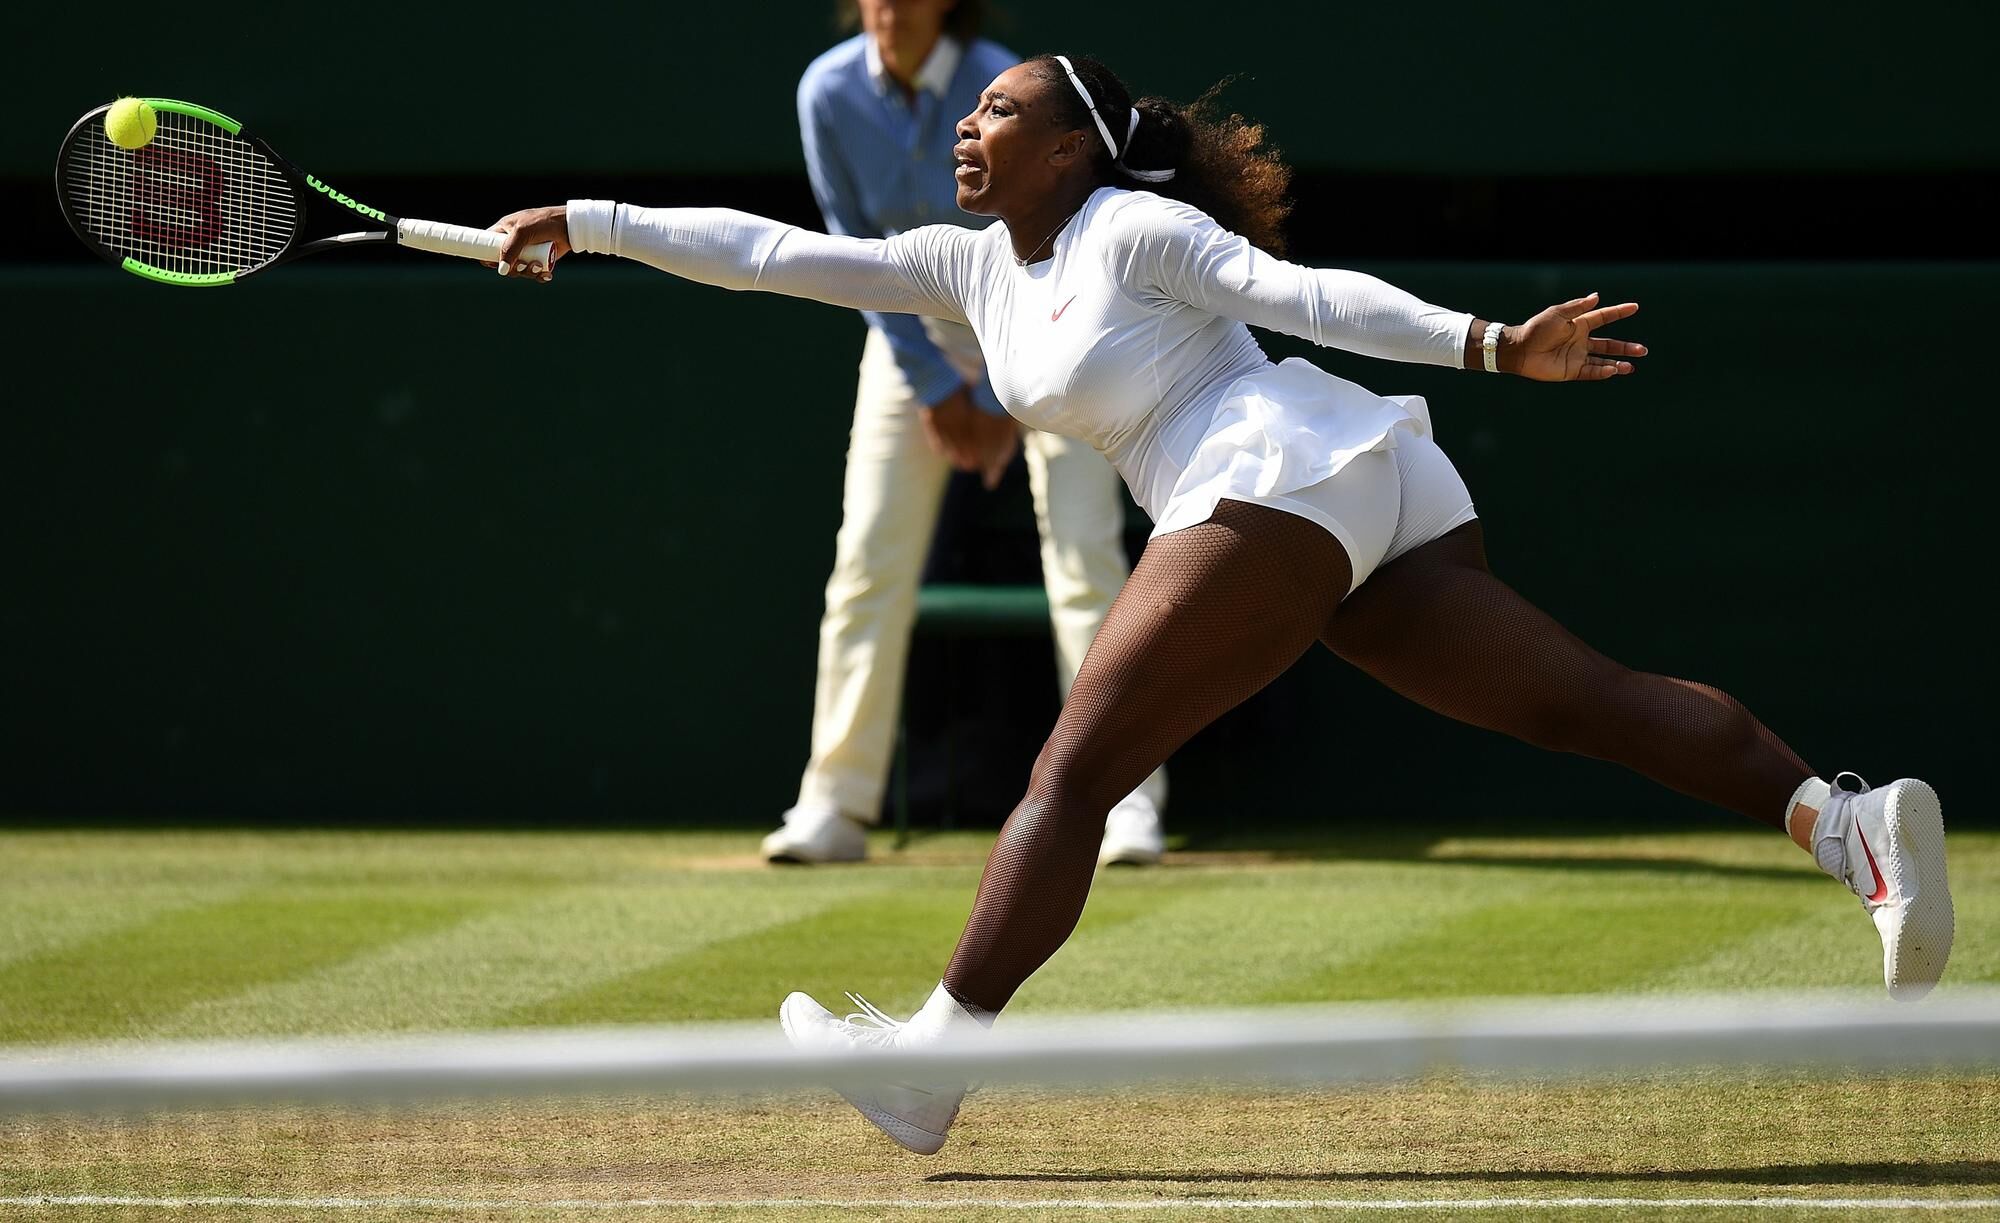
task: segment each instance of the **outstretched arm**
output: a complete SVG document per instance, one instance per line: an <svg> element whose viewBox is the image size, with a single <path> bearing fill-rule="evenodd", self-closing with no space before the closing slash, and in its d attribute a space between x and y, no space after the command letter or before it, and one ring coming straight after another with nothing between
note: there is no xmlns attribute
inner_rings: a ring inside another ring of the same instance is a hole
<svg viewBox="0 0 2000 1223"><path fill-rule="evenodd" d="M540 240L553 243L551 265L572 251L616 255L640 261L685 278L730 289L770 291L857 309L926 315L965 322L961 293L973 233L953 226L933 226L907 232L890 239L862 239L816 233L731 209L649 208L580 199L564 207L531 209L504 217L492 227L508 235L500 260L518 272L519 252Z"/></svg>
<svg viewBox="0 0 2000 1223"><path fill-rule="evenodd" d="M1119 221L1123 231L1114 247L1124 264L1121 281L1223 317L1301 337L1317 344L1384 359L1474 369L1484 368L1485 319L1435 306L1373 276L1346 270L1310 268L1269 255L1188 204L1158 198L1141 202ZM1636 303L1598 309L1595 294L1543 311L1525 324L1502 327L1496 351L1498 370L1546 381L1599 379L1633 371L1629 358L1645 355L1643 346L1591 336L1593 329L1637 312Z"/></svg>

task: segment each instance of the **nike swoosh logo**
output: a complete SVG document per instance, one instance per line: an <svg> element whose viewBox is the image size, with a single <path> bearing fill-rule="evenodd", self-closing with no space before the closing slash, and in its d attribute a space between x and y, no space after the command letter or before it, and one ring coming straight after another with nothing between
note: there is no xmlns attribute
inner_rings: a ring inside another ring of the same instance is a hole
<svg viewBox="0 0 2000 1223"><path fill-rule="evenodd" d="M1066 301L1057 309L1052 313L1051 318L1052 322L1058 321L1062 315L1067 310L1068 306L1074 302L1076 295L1072 295L1072 297Z"/></svg>
<svg viewBox="0 0 2000 1223"><path fill-rule="evenodd" d="M1871 870L1877 881L1877 887L1874 893L1866 898L1871 903L1881 903L1887 899L1889 892L1885 876L1881 872L1861 830L1857 824L1855 831L1857 837L1860 841Z"/></svg>

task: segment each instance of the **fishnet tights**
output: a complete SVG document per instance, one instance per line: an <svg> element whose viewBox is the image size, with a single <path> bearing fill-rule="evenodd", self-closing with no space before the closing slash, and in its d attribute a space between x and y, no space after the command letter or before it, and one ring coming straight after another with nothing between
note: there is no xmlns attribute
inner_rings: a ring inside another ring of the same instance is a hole
<svg viewBox="0 0 2000 1223"><path fill-rule="evenodd" d="M1785 800L1811 770L1738 702L1711 687L1628 670L1590 648L1489 573L1479 523L1470 523L1382 568L1342 603L1352 572L1340 543L1318 525L1281 511L1224 500L1208 522L1153 540L1106 618L1033 771L1028 791L1002 829L943 983L963 1002L997 1012L1071 934L1085 906L1106 817L1112 806L1192 735L1272 681L1318 640L1392 690L1444 715L1543 747L1617 762L1678 791L1780 826Z"/></svg>

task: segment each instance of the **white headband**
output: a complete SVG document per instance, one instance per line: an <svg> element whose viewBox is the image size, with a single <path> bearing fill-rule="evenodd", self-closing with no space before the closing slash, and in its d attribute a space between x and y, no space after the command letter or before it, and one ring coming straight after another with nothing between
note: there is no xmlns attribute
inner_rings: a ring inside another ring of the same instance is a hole
<svg viewBox="0 0 2000 1223"><path fill-rule="evenodd" d="M1175 176L1175 170L1142 170L1131 168L1124 163L1119 148L1088 90L1078 77L1069 59L1063 55L1054 55L1054 59L1062 66L1072 84L1085 102L1097 129L1114 159L1114 166L1121 172L1137 180L1148 182L1167 182ZM1126 133L1127 148L1140 121L1140 115L1136 108L1131 108Z"/></svg>

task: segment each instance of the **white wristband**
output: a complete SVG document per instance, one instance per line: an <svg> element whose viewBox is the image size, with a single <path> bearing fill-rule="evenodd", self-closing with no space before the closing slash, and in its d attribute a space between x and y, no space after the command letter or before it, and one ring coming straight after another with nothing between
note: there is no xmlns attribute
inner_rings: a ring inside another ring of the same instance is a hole
<svg viewBox="0 0 2000 1223"><path fill-rule="evenodd" d="M1504 325L1499 322L1489 322L1484 331L1482 345L1484 367L1487 372L1494 373L1499 372L1497 362L1497 345Z"/></svg>
<svg viewBox="0 0 2000 1223"><path fill-rule="evenodd" d="M602 200L568 200L566 208L568 239L572 252L583 253L615 254L618 207L617 202Z"/></svg>

